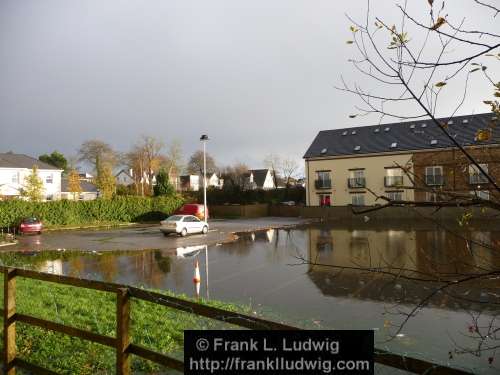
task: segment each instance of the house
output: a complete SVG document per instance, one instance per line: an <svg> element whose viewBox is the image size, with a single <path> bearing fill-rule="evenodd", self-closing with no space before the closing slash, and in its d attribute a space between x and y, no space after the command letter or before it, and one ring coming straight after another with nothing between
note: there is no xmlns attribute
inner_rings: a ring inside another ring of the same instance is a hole
<svg viewBox="0 0 500 375"><path fill-rule="evenodd" d="M70 191L69 186L69 182L67 178L62 178L61 183L61 199L74 200L96 200L99 196L99 191L96 185L88 181L84 180L80 180L81 192L76 194Z"/></svg>
<svg viewBox="0 0 500 375"><path fill-rule="evenodd" d="M304 155L306 175L306 195L307 205L313 206L328 205L372 205L384 203L376 200L376 195L385 196L393 200L422 201L435 201L444 197L440 192L449 191L468 195L473 194L487 199L492 194L497 194L491 187L486 178L463 154L439 128L429 120L406 122L320 131ZM484 171L500 182L500 129L491 126L499 120L491 113L439 119L445 130L479 162ZM478 136L488 131L488 136L479 141Z"/></svg>
<svg viewBox="0 0 500 375"><path fill-rule="evenodd" d="M217 175L216 173L212 173L207 175L207 186L208 188L213 187L213 188L222 189L224 180ZM201 176L202 185L203 187L203 177Z"/></svg>
<svg viewBox="0 0 500 375"><path fill-rule="evenodd" d="M23 154L7 153L0 153L0 196L2 199L19 197L25 183L25 178L31 174L34 166L38 168L38 175L43 182L43 195L45 200L53 200L60 199L61 187L61 177L63 170L46 163L39 160Z"/></svg>
<svg viewBox="0 0 500 375"><path fill-rule="evenodd" d="M180 190L183 191L199 191L201 185L200 182L200 176L196 175L182 175L184 176L179 176L179 180Z"/></svg>
<svg viewBox="0 0 500 375"><path fill-rule="evenodd" d="M248 180L247 184L250 189L260 189L267 190L276 188L275 184L272 171L269 169L252 169L254 170L249 170L246 176Z"/></svg>
<svg viewBox="0 0 500 375"><path fill-rule="evenodd" d="M79 180L84 181L92 182L94 180L94 176L86 172L82 173L79 173Z"/></svg>
<svg viewBox="0 0 500 375"><path fill-rule="evenodd" d="M128 186L134 184L133 171L131 168L129 171L122 169L115 175L116 185L121 185Z"/></svg>

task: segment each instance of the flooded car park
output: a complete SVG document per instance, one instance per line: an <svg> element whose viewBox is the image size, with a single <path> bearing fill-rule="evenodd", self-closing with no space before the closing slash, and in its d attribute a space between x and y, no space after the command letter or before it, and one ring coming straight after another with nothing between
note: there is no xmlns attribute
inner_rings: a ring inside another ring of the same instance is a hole
<svg viewBox="0 0 500 375"><path fill-rule="evenodd" d="M469 326L479 314L483 324L499 314L500 283L496 280L485 280L479 283L458 285L449 291L432 293L436 283L418 280L431 270L444 274L472 274L492 264L499 265L500 259L488 246L500 244L500 230L483 228L467 231L462 228L459 232L426 226L415 228L395 224L389 229L370 223L352 226L323 223L284 229L271 229L239 234L239 238L233 242L204 245L184 244L176 248L139 251L44 251L36 253L4 252L1 257L5 264L21 265L41 271L114 282L175 292L196 298L216 299L250 305L253 310L269 318L308 328L343 329L371 329L375 331L376 347L454 366L461 366L483 374L497 373L498 369L488 363L486 358L467 353L450 357L456 348L474 348L475 340L468 335ZM429 294L433 294L398 331L408 312L425 300ZM192 279L199 272L199 283Z"/></svg>

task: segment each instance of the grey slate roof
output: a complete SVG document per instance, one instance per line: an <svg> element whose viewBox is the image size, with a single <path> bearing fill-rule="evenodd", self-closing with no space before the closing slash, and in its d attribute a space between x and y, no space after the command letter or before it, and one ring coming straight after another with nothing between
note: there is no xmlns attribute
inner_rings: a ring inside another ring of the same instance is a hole
<svg viewBox="0 0 500 375"><path fill-rule="evenodd" d="M80 180L80 184L82 192L87 192L96 193L98 190L96 185L90 182ZM61 192L69 192L69 181L66 177L61 180Z"/></svg>
<svg viewBox="0 0 500 375"><path fill-rule="evenodd" d="M320 131L305 154L304 158L357 155L377 153L386 153L427 149L434 149L453 147L454 145L438 127L429 120L421 120L417 121L405 122ZM497 122L492 112L474 115L453 117L446 129L462 146L489 144L500 144L500 128L493 127L491 140L484 142L475 142L474 138L478 130L489 128L492 122ZM448 121L448 118L438 119L442 123ZM396 147L391 147L392 143L396 143ZM354 149L359 145L359 150ZM438 142L432 143L433 139ZM379 129L377 133L375 129Z"/></svg>
<svg viewBox="0 0 500 375"><path fill-rule="evenodd" d="M252 170L248 170L253 174L255 185L256 183L257 187L262 188L264 185L267 174L269 170L267 169L254 169Z"/></svg>
<svg viewBox="0 0 500 375"><path fill-rule="evenodd" d="M0 153L0 168L24 168L31 169L35 164L39 169L50 170L60 170L56 167L51 165L29 156L23 154L7 153Z"/></svg>

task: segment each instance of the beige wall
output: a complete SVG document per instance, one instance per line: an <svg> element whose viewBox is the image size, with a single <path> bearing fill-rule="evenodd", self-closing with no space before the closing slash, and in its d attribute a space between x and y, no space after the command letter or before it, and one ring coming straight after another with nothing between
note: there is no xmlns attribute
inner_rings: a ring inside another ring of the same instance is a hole
<svg viewBox="0 0 500 375"><path fill-rule="evenodd" d="M365 192L365 205L373 205L377 203L383 204L383 201L375 202L375 196L365 189L352 189L348 188L347 182L350 175L349 169L364 168L365 170L366 186L378 195L384 195L387 191L404 190L403 195L404 200L414 200L414 193L413 189L388 188L384 186L385 167L393 167L397 165L403 166L412 160L413 154L396 154L390 155L331 159L315 160L306 160L307 188L306 197L308 206L316 206L320 205L318 193L331 193L331 204L337 206L350 205L352 202L351 192ZM331 170L332 189L315 189L315 183L317 176L316 171ZM409 179L403 172L403 185L406 186L412 185Z"/></svg>

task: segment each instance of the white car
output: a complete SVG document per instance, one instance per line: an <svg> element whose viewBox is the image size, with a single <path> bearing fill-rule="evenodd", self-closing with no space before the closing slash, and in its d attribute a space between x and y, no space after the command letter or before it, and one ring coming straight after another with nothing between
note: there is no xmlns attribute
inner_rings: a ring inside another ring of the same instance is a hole
<svg viewBox="0 0 500 375"><path fill-rule="evenodd" d="M192 215L173 215L164 220L159 223L161 224L160 231L166 236L172 233L176 233L184 237L188 234L193 233L201 233L206 234L209 230L209 226L207 222L203 221Z"/></svg>

